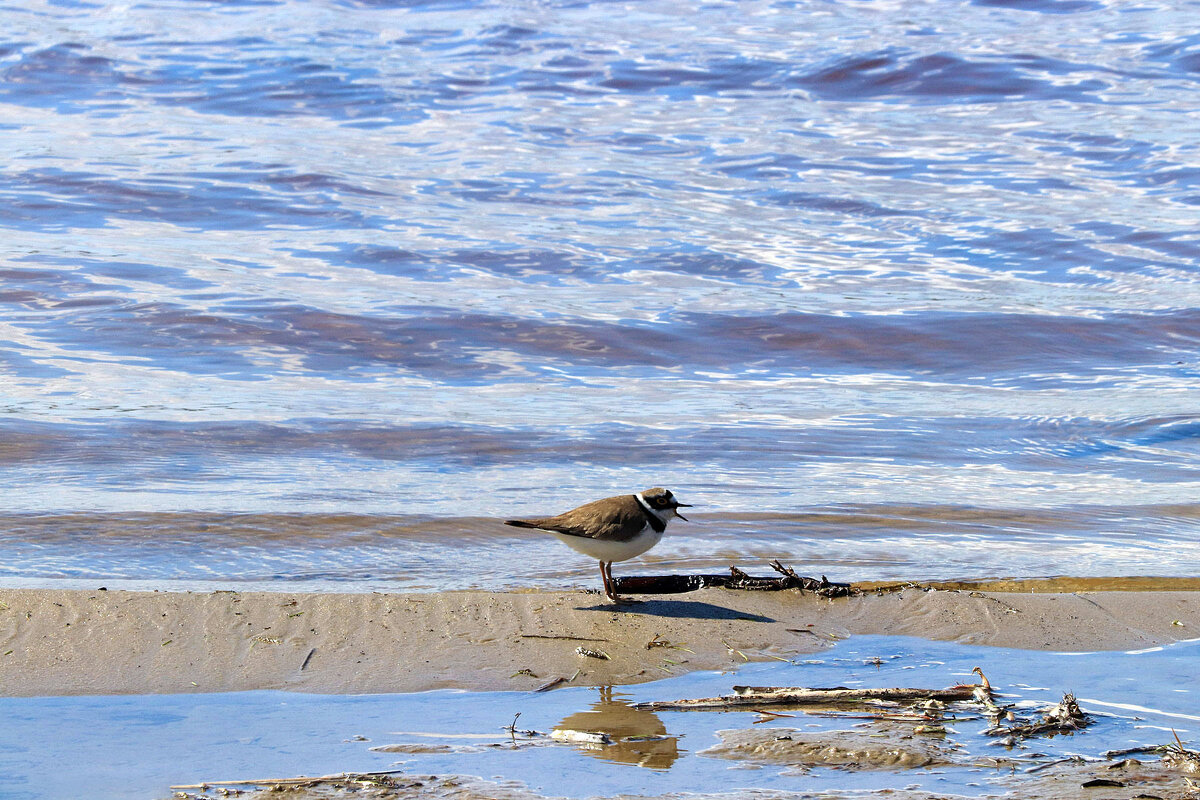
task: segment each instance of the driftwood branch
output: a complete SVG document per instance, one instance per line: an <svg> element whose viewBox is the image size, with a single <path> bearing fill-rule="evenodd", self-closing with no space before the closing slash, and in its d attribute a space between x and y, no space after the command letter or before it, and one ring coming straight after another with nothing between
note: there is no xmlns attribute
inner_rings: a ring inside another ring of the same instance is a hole
<svg viewBox="0 0 1200 800"><path fill-rule="evenodd" d="M760 687L734 686L734 694L715 697L639 703L634 708L652 710L697 710L769 705L828 705L861 703L872 701L916 702L932 700L947 702L972 700L978 687L973 684L940 689L906 688L852 689L844 687L822 688L792 687Z"/></svg>
<svg viewBox="0 0 1200 800"><path fill-rule="evenodd" d="M776 591L790 589L813 592L823 597L842 597L857 593L850 584L830 582L823 576L819 579L801 576L776 560L769 565L780 575L771 577L751 576L735 566L731 566L729 575L719 574L641 576L618 577L614 579L616 592L627 594L674 594L690 592L706 588L722 588L753 591Z"/></svg>

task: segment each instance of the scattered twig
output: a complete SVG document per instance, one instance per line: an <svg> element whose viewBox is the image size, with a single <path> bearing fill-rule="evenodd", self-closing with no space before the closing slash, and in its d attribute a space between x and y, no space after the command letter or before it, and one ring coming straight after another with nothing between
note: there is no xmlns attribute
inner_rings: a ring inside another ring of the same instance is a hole
<svg viewBox="0 0 1200 800"><path fill-rule="evenodd" d="M508 726L501 726L501 730L508 732L512 743L516 745L516 736L519 734L526 739L538 739L545 738L545 734L535 730L530 729L526 730L517 730L516 724L522 712L516 712L512 721ZM481 735L475 738L489 738L491 737ZM409 734L413 736L419 734Z"/></svg>
<svg viewBox="0 0 1200 800"><path fill-rule="evenodd" d="M888 721L926 723L939 719L939 717L925 714L910 714L885 712L860 714L832 711L806 711L806 715L819 717L841 719L858 719L878 721ZM952 719L956 721L970 718L956 717Z"/></svg>
<svg viewBox="0 0 1200 800"><path fill-rule="evenodd" d="M300 671L305 670L309 664L314 654L315 654L316 649L315 647L310 649L310 650L300 666Z"/></svg>
<svg viewBox="0 0 1200 800"><path fill-rule="evenodd" d="M765 709L754 708L749 710L761 715L759 719L754 720L752 724L758 724L764 722L772 721L781 718L793 718L797 715L772 711Z"/></svg>
<svg viewBox="0 0 1200 800"><path fill-rule="evenodd" d="M574 682L582 670L578 670L569 678L557 677L550 680L533 690L535 693L539 693L549 691L564 683Z"/></svg>
<svg viewBox="0 0 1200 800"><path fill-rule="evenodd" d="M803 580L795 571L788 567L783 566L781 562L777 559L770 562L769 566L777 572L784 576L800 582ZM828 582L824 575L822 576L822 581Z"/></svg>
<svg viewBox="0 0 1200 800"><path fill-rule="evenodd" d="M1147 745L1116 750L1110 750L1106 751L1102 754L1103 758L1110 760L1131 755L1152 753L1161 751L1166 747L1163 745Z"/></svg>
<svg viewBox="0 0 1200 800"><path fill-rule="evenodd" d="M559 676L550 680L533 690L536 693L540 693L548 691L568 681L569 679Z"/></svg>
<svg viewBox="0 0 1200 800"><path fill-rule="evenodd" d="M741 657L745 662L750 660L742 651L735 648L726 641L722 639L722 644L726 647L731 656L735 654Z"/></svg>
<svg viewBox="0 0 1200 800"><path fill-rule="evenodd" d="M1079 755L1073 755L1068 757L1058 759L1037 765L1026 770L1026 774L1031 774L1039 772L1064 763L1086 763L1087 759Z"/></svg>

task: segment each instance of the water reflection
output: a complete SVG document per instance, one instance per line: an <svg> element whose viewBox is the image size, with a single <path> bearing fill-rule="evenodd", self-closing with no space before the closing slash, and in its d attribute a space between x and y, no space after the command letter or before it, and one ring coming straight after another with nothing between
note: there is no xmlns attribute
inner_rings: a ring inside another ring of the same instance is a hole
<svg viewBox="0 0 1200 800"><path fill-rule="evenodd" d="M611 692L567 686L548 693L443 691L379 695L321 695L272 691L204 694L0 698L0 796L42 800L85 796L98 800L169 796L168 785L215 778L276 777L403 768L408 774L471 775L524 783L540 795L562 797L683 795L730 787L730 760L711 748L740 730L744 741L770 740L800 729L808 740L841 746L849 738L880 742L889 730L911 737L910 722L878 722L806 714L761 723L751 711L636 711L630 702L718 696L734 685L882 687L909 686L936 688L978 681L971 670L980 664L1018 716L1026 717L1055 703L1070 689L1094 722L1076 735L1035 739L1008 750L983 734L987 720L964 713L935 744L947 747L939 757L952 762L936 769L798 770L777 763L737 772L737 785L756 797L777 790L812 796L841 796L911 787L939 796L1050 796L1027 791L1041 775L1025 769L1074 756L1100 760L1107 751L1170 743L1175 733L1192 748L1198 740L1195 667L1200 641L1183 641L1138 652L1048 653L885 636L862 636L840 642L817 658L795 663L773 662L745 665L737 674L696 672ZM541 736L514 739L505 728L519 713L520 728L606 733L614 744L583 748ZM762 759L744 751L735 757L742 766ZM422 728L397 741L399 726ZM236 737L223 721L238 719ZM802 747L800 736L780 746ZM1158 756L1137 756L1150 766ZM1160 789L1149 794L1184 796Z"/></svg>
<svg viewBox="0 0 1200 800"><path fill-rule="evenodd" d="M577 742L577 746L587 755L615 763L630 764L657 770L668 770L680 756L677 737L668 735L666 727L654 712L634 708L610 687L603 687L600 692L600 697L589 710L577 712L566 717L555 727L555 731L574 731L607 735L611 744Z"/></svg>

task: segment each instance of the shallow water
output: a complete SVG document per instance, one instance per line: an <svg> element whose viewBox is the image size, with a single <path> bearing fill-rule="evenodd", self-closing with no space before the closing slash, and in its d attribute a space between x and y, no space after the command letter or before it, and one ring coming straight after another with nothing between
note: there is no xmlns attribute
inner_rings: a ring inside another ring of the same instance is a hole
<svg viewBox="0 0 1200 800"><path fill-rule="evenodd" d="M587 500L664 483L696 507L697 524L654 554L672 564L700 568L749 551L848 578L1025 574L1197 574L1200 419L1194 398L1200 336L1199 227L1196 4L1107 0L660 3L327 0L85 2L38 0L0 5L0 253L0 479L5 582L109 579L425 586L559 584L591 567L478 520L559 511ZM465 578L436 555L464 541L497 575Z"/></svg>
<svg viewBox="0 0 1200 800"><path fill-rule="evenodd" d="M596 564L547 536L480 518L339 515L110 513L6 517L0 527L0 581L9 586L209 590L221 588L293 591L418 591L442 589L594 588L599 585ZM806 573L841 581L1036 578L1066 573L1078 577L1195 575L1200 541L1192 532L1200 506L1143 507L1132 513L1099 507L1006 513L947 506L817 508L805 514L695 514L690 523L678 523L655 549L637 560L616 565L616 576L696 572L725 573L731 563L758 575L775 575L766 564L778 558ZM1162 582L1149 581L1142 589L1167 588ZM1107 587L1093 582L1090 591Z"/></svg>
<svg viewBox="0 0 1200 800"><path fill-rule="evenodd" d="M954 758L966 763L982 758L1016 758L1031 766L1068 755L1100 756L1105 750L1170 743L1172 728L1186 741L1200 738L1200 706L1194 668L1200 642L1194 641L1129 653L1045 653L931 642L903 637L856 637L801 662L752 664L727 673L697 673L615 690L567 688L541 694L522 692L474 693L442 691L402 695L332 696L275 692L105 697L0 698L0 796L14 800L45 800L82 794L96 799L168 797L168 785L401 768L412 774L461 774L521 782L539 793L566 797L744 788L770 788L809 791L915 786L971 796L1012 778L1012 770L966 766L894 771L798 770L769 765L756 768L701 753L719 741L716 731L756 727L754 712L653 712L631 708L633 702L722 695L734 684L832 686L918 686L936 688L977 681L970 671L980 665L1002 697L1022 714L1057 702L1070 690L1096 722L1079 734L1030 739L1010 749L980 734L986 724L978 718L950 723L949 741L962 746ZM663 737L602 747L562 744L510 749L504 728L519 713L516 727L548 733L553 729L604 730L615 735ZM765 727L853 731L861 721L802 715L766 722Z"/></svg>

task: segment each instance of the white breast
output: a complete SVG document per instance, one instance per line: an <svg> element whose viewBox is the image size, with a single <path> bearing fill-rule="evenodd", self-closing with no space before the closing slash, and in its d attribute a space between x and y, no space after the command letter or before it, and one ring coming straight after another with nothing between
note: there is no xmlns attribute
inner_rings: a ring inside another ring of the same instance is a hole
<svg viewBox="0 0 1200 800"><path fill-rule="evenodd" d="M661 540L663 533L654 531L648 523L639 534L631 540L623 542L598 540L589 538L563 534L551 531L558 539L572 548L599 561L616 562L633 558L649 550Z"/></svg>

